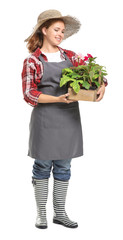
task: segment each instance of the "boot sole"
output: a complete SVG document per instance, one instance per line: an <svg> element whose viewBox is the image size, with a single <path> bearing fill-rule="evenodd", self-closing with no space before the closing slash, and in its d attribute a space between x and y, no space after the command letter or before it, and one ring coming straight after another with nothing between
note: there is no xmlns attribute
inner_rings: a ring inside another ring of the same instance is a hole
<svg viewBox="0 0 123 240"><path fill-rule="evenodd" d="M42 229L46 229L48 227L46 226L41 226L35 225L36 228Z"/></svg>
<svg viewBox="0 0 123 240"><path fill-rule="evenodd" d="M77 228L78 226L79 225L72 226L66 225L60 221L58 220L53 220L53 223L61 225L68 228Z"/></svg>

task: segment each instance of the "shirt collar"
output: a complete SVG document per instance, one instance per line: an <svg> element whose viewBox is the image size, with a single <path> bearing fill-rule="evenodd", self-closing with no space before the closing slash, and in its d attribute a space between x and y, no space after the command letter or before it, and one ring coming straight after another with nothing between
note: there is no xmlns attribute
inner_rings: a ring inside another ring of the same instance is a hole
<svg viewBox="0 0 123 240"><path fill-rule="evenodd" d="M41 54L44 55L40 49L39 47L31 54L34 56L38 58L39 58L39 57ZM58 46L59 52L60 50L60 52L62 56L65 51L66 53L65 49L62 48Z"/></svg>

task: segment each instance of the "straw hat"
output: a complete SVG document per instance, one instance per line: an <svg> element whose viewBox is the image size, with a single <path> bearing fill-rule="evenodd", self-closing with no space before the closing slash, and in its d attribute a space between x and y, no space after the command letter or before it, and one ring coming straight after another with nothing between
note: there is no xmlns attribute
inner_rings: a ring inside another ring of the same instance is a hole
<svg viewBox="0 0 123 240"><path fill-rule="evenodd" d="M47 10L43 12L38 16L37 23L33 29L33 31L31 35L26 39L25 38L25 42L29 41L29 40L36 32L42 24L48 20L53 19L59 19L63 20L65 24L65 28L64 39L65 39L74 34L78 32L80 28L81 24L79 20L76 18L68 15L66 16L62 16L62 14L57 10Z"/></svg>

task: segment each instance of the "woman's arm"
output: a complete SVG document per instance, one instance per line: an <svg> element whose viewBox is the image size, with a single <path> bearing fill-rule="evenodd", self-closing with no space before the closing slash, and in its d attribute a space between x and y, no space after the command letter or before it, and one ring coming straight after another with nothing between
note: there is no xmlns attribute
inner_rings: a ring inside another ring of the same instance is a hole
<svg viewBox="0 0 123 240"><path fill-rule="evenodd" d="M70 94L65 94L57 97L55 96L43 94L42 92L37 90L37 86L35 82L35 77L36 67L33 59L29 58L28 58L26 59L25 59L22 72L22 85L24 100L32 106L34 107L35 106L39 103L52 103L59 102L70 103L74 101L72 101L67 99L67 96ZM42 67L39 72L40 72L40 76L42 73ZM38 77L42 78L40 77L38 73Z"/></svg>
<svg viewBox="0 0 123 240"><path fill-rule="evenodd" d="M71 100L68 100L67 98L69 95L69 93L64 94L56 97L57 96L48 95L41 93L43 94L40 94L38 99L38 103L52 103L61 102L68 103L68 104L74 101Z"/></svg>

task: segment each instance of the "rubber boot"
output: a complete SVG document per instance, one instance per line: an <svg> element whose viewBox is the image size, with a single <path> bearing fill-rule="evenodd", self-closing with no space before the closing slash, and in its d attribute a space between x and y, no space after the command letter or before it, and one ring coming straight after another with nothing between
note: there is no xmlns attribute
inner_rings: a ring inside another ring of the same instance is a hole
<svg viewBox="0 0 123 240"><path fill-rule="evenodd" d="M79 225L75 222L71 221L67 215L66 211L65 210L65 204L66 198L68 187L69 181L61 181L54 179L53 196L53 200L54 214L53 223L60 224L66 227L71 228L77 228L78 226Z"/></svg>
<svg viewBox="0 0 123 240"><path fill-rule="evenodd" d="M33 178L32 182L34 187L35 198L37 207L37 215L36 222L35 226L38 228L43 229L47 228L46 210L46 206L48 195L48 185L49 179L41 179L43 180L35 179Z"/></svg>

